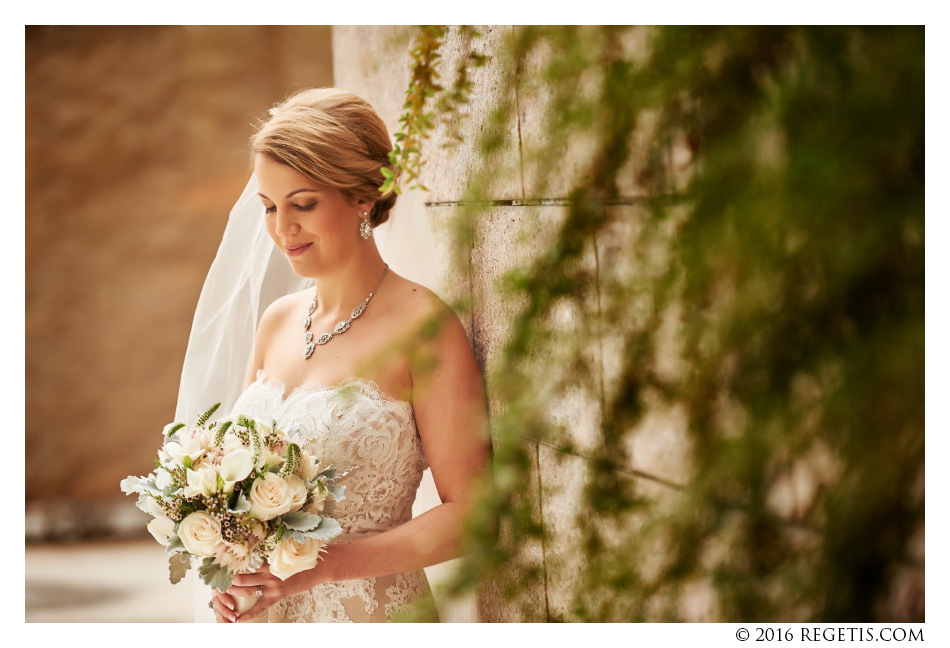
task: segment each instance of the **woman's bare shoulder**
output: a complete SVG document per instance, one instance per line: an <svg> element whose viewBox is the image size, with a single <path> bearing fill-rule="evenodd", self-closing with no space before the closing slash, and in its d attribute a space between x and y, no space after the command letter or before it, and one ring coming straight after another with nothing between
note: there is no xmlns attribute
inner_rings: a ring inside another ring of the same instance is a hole
<svg viewBox="0 0 950 648"><path fill-rule="evenodd" d="M453 309L435 292L423 285L399 276L400 283L396 291L396 297L393 301L395 305L394 314L401 321L418 327L431 320L441 321L445 319L459 321Z"/></svg>
<svg viewBox="0 0 950 648"><path fill-rule="evenodd" d="M264 318L281 319L287 316L295 309L305 302L308 298L312 299L313 289L309 288L282 296L274 300L265 310L262 316L262 322Z"/></svg>
<svg viewBox="0 0 950 648"><path fill-rule="evenodd" d="M307 289L284 295L278 298L266 307L259 321L257 337L261 345L266 345L272 334L295 316L303 322L307 300L312 299L313 289Z"/></svg>

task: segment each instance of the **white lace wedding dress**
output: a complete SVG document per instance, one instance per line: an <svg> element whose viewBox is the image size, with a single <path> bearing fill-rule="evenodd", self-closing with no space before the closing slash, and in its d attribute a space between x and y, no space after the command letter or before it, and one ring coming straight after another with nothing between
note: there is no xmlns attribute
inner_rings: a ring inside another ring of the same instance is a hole
<svg viewBox="0 0 950 648"><path fill-rule="evenodd" d="M284 385L258 371L257 378L236 400L233 412L269 422L273 420L324 466L332 464L340 471L356 466L355 470L342 481L346 486L345 499L335 505L331 515L341 523L344 532L333 543L384 532L411 519L413 502L427 462L417 430L411 404L384 395L375 383L362 379L351 379L333 387L307 383L286 394ZM269 609L269 622L382 622L392 620L395 614L424 597L431 604L431 593L424 571L418 570L394 575L324 584L278 602Z"/></svg>

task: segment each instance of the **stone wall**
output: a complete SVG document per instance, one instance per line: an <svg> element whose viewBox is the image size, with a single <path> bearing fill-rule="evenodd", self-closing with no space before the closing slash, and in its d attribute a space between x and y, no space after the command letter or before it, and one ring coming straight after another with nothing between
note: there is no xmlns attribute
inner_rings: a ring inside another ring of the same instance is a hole
<svg viewBox="0 0 950 648"><path fill-rule="evenodd" d="M458 121L463 142L447 149L448 132L441 124L425 144L423 181L429 190L425 197L426 212L436 241L434 253L440 273L441 294L447 301L472 300L472 320L464 322L481 366L489 378L507 338L511 309L496 289L496 280L515 265L523 265L546 248L547 238L564 216L567 193L581 171L585 142L571 142L560 158L552 162L549 176L541 178L525 174L522 155L539 147L544 136L544 92L523 93L503 75L511 74L511 67L498 64L497 55L512 27L484 26L474 44L481 52L497 57L491 63L473 71L471 101L462 108ZM579 574L569 539L589 463L580 453L566 452L544 442L525 440L534 463L529 497L539 518L559 541L524 546L522 550L544 565L544 578L526 585L522 605L511 605L495 594L490 583L478 597L478 618L482 621L540 621L568 617L573 579ZM374 105L392 131L396 131L409 76L409 34L404 27L335 27L334 32L334 84L358 94ZM482 121L499 101L510 100L516 108L512 121L506 127L507 137L492 163L499 170L490 197L492 205L477 226L476 241L468 252L468 273L454 273L449 225L464 205L470 170L478 166L476 145ZM635 469L679 480L677 441L682 435L682 421L674 416L654 418L634 440ZM576 448L588 446L598 433L602 395L578 391L551 408L551 417L571 431ZM448 84L464 45L458 30L451 30L442 52L443 82ZM597 242L610 264L625 263L619 234L615 239ZM612 364L604 361L600 340L589 348L595 362L609 382ZM637 187L623 187L629 201L616 207L635 216ZM502 406L493 396L490 379L488 385L491 414ZM596 317L596 303L589 313L573 313L567 317ZM585 262L597 274L593 249ZM503 97L504 88L514 88L515 96ZM663 489L652 480L645 488Z"/></svg>
<svg viewBox="0 0 950 648"><path fill-rule="evenodd" d="M491 57L487 66L472 71L470 99L455 120L463 141L448 148L450 130L439 124L424 147L425 211L433 232L439 291L446 300L472 303L471 314L463 322L486 377L491 415L496 415L502 406L493 393L492 376L508 336L513 305L505 302L497 282L510 268L524 265L548 248L550 234L565 217L568 194L589 167L591 139L584 134L565 142L563 148L538 165L532 156L546 144L546 107L555 91L539 82L529 86L538 59L522 61L526 78L509 79L515 66L498 63L504 41L515 27L481 26L474 47ZM523 585L520 604L505 601L490 580L477 597L479 621L531 621L572 620L571 605L576 582L584 568L575 557L583 555L574 532L588 474L594 467L583 451L597 444L605 402L610 402L619 375L623 336L603 328L599 303L585 303L581 308L557 313L569 329L588 328L597 332L585 348L594 372L595 394L581 386L558 394L548 405L549 419L565 431L565 444L526 438L522 441L533 460L526 496L547 533L544 540L527 543L520 549L531 560L542 565L540 578ZM403 27L338 27L334 29L334 84L360 94L377 108L392 132L398 129L410 66L410 33ZM665 250L675 235L676 217L656 228L645 259L631 256L643 224L639 203L649 192L637 183L646 175L645 147L636 145L651 129L649 114L637 123L630 161L619 175L619 199L611 207L620 216L587 247L581 262L600 287L624 282L634 274L664 267ZM655 404L646 393L646 413L625 438L626 462L615 469L619 480L631 480L638 496L662 504L675 501L678 492L693 479L685 407ZM486 210L481 211L472 246L459 252L450 243L449 225L464 209L471 172L484 162L494 167ZM709 577L690 581L674 599L650 601L646 615L653 616L652 605L672 605L681 619L710 622L720 618L716 589ZM920 564L901 569L886 616L896 619L922 618L923 544L918 542ZM658 318L656 372L673 377L683 369L674 342L680 317L675 306ZM514 106L498 150L490 160L481 160L476 143L493 108L503 102ZM777 487L770 495L769 507L790 524L782 531L797 539L793 512L803 508L813 483L796 488ZM694 169L691 148L683 139L668 143L663 163L671 175L672 189L682 188ZM441 51L442 84L451 84L452 72L468 46L457 29L451 29ZM635 60L646 52L645 30L631 30L618 45ZM664 559L664 548L658 544L633 557L647 574ZM613 529L619 535L646 521L634 515ZM728 532L707 547L712 552L729 552ZM547 357L539 370L556 373L559 359ZM590 79L582 76L573 92L586 93ZM809 469L821 474L823 462L811 456Z"/></svg>

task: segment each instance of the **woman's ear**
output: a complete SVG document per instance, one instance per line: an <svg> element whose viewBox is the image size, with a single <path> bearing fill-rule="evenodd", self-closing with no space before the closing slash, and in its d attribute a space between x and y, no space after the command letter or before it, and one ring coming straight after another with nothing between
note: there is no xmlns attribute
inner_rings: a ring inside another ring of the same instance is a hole
<svg viewBox="0 0 950 648"><path fill-rule="evenodd" d="M375 205L375 201L363 200L357 200L356 205L360 211L360 215L362 218L362 213L366 212L368 217L373 214L373 209Z"/></svg>

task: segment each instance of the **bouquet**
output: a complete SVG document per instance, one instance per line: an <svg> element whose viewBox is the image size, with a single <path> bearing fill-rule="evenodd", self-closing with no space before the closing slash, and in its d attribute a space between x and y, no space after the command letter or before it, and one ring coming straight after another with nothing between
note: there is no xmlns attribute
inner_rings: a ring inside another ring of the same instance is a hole
<svg viewBox="0 0 950 648"><path fill-rule="evenodd" d="M209 419L221 404L216 404L199 417L194 428L178 422L167 425L154 472L145 477L129 476L120 483L125 494L138 493L138 507L154 517L146 526L169 556L170 582L179 583L196 558L201 561L198 574L207 585L223 593L237 573L256 570L267 560L271 572L282 579L315 566L328 541L343 532L337 521L323 514L328 500L342 501L345 487L337 483L346 473L337 476L334 467L323 468L278 428L275 420L270 426L242 415L208 424Z"/></svg>

